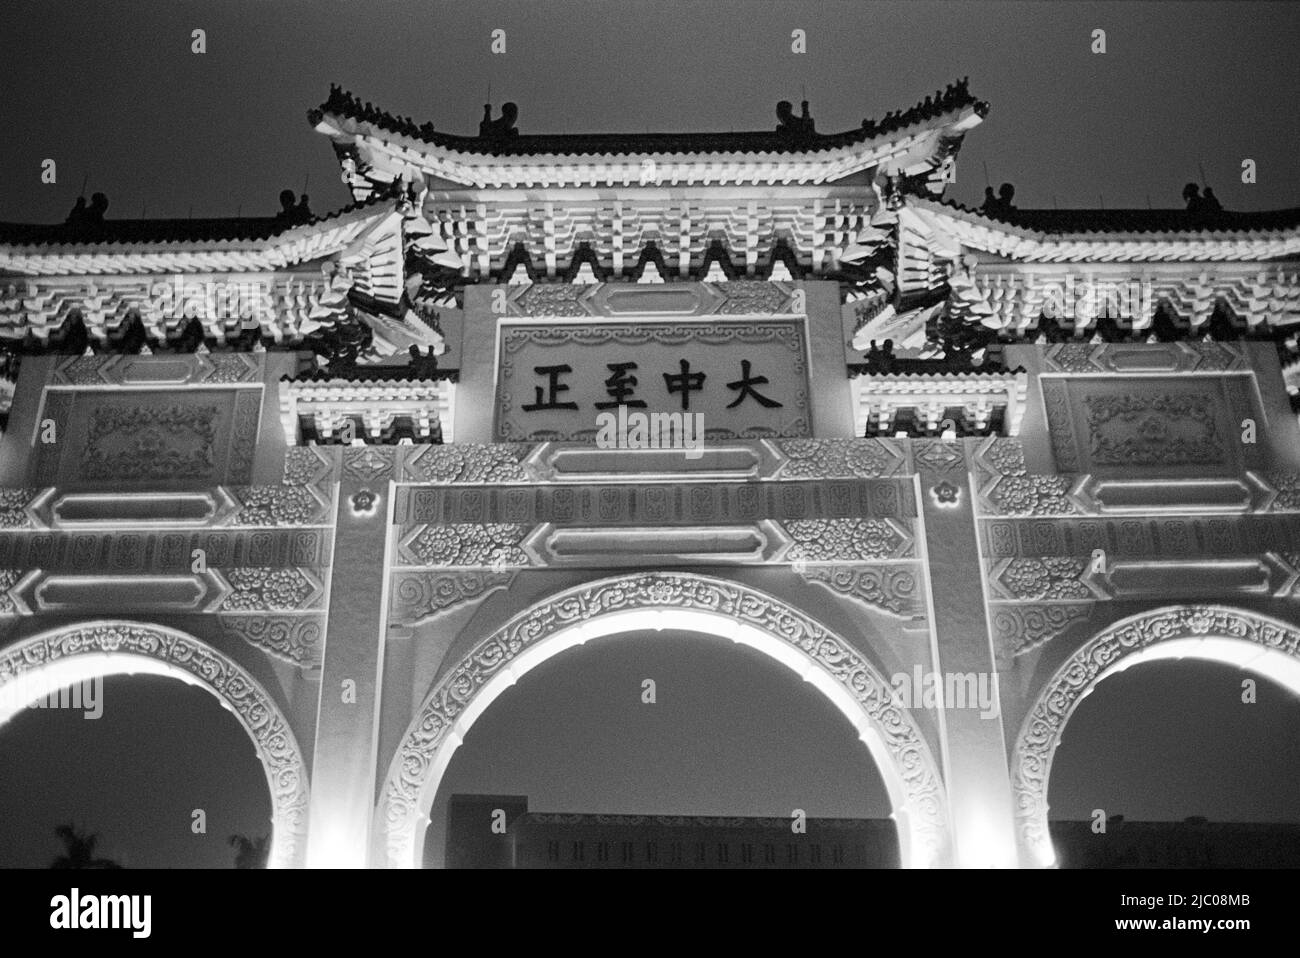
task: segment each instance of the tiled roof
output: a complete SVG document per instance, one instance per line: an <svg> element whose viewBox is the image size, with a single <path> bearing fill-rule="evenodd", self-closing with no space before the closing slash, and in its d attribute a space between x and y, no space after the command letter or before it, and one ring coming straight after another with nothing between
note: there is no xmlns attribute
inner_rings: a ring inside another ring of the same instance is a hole
<svg viewBox="0 0 1300 958"><path fill-rule="evenodd" d="M318 108L307 113L313 127L327 114L359 121L388 132L460 152L496 156L522 156L538 154L582 155L726 153L814 153L864 142L973 106L983 117L989 106L969 95L965 79L930 97L908 110L889 113L880 121L864 120L861 127L835 134L799 134L777 131L690 133L635 133L524 135L505 137L463 136L436 131L432 123L416 124L410 117L397 117L362 101L337 86L331 87L330 97Z"/></svg>
<svg viewBox="0 0 1300 958"><path fill-rule="evenodd" d="M297 383L326 383L403 382L419 383L449 380L453 382L458 381L459 369L431 367L420 365L370 365L358 364L344 371L333 371L325 369L309 369L290 376L282 376L281 381Z"/></svg>
<svg viewBox="0 0 1300 958"><path fill-rule="evenodd" d="M1183 209L1024 209L1015 207L995 212L967 207L951 201L924 197L925 201L962 213L1007 226L1049 235L1169 233L1209 233L1214 234L1276 231L1300 227L1300 207L1279 210L1257 211L1222 211L1210 213L1193 213Z"/></svg>
<svg viewBox="0 0 1300 958"><path fill-rule="evenodd" d="M250 243L269 239L299 228L307 228L330 221L377 202L378 198L349 205L331 213L298 222L278 216L213 218L108 220L92 224L33 224L0 222L0 245L23 246L139 245L144 244L207 243Z"/></svg>

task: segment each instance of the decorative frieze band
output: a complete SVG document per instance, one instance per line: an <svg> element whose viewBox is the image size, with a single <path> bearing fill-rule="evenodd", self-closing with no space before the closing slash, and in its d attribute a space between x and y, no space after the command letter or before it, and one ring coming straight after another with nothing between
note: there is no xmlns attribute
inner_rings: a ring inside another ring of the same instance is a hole
<svg viewBox="0 0 1300 958"><path fill-rule="evenodd" d="M917 515L913 485L905 480L829 480L820 482L762 483L716 483L679 486L664 484L608 484L455 488L435 487L399 488L394 512L397 523L541 523L584 525L622 524L687 525L818 518L911 517Z"/></svg>

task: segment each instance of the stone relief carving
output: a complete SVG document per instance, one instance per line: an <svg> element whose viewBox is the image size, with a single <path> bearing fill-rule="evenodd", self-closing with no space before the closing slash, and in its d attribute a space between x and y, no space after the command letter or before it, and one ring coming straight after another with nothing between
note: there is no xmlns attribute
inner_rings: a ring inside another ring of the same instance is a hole
<svg viewBox="0 0 1300 958"><path fill-rule="evenodd" d="M1026 474L1023 443L1019 439L994 436L985 440L978 450L976 461L986 466L993 475L1000 476L1004 475L1021 476Z"/></svg>
<svg viewBox="0 0 1300 958"><path fill-rule="evenodd" d="M317 446L295 446L287 449L284 466L283 483L291 485L310 485L328 479L333 466L332 460L327 458Z"/></svg>
<svg viewBox="0 0 1300 958"><path fill-rule="evenodd" d="M0 569L0 615L15 615L20 611L12 596L11 591L24 575L20 570L10 569Z"/></svg>
<svg viewBox="0 0 1300 958"><path fill-rule="evenodd" d="M919 861L930 863L943 855L947 840L947 813L941 778L934 758L907 710L898 706L886 679L851 646L801 612L768 595L739 584L692 575L655 573L631 575L573 588L526 611L472 649L440 679L424 701L402 741L390 769L381 807L390 867L408 867L414 863L418 803L447 734L481 688L519 654L571 626L595 620L608 613L639 608L667 607L701 611L749 624L801 651L851 694L880 734L894 765L890 772L900 777Z"/></svg>
<svg viewBox="0 0 1300 958"><path fill-rule="evenodd" d="M226 636L244 641L267 654L296 666L306 669L318 668L321 662L322 621L316 616L231 615L222 613L216 618Z"/></svg>
<svg viewBox="0 0 1300 958"><path fill-rule="evenodd" d="M862 566L809 564L800 572L805 578L835 593L847 596L872 609L885 612L897 618L911 618L923 615L924 611L917 567L907 565Z"/></svg>
<svg viewBox="0 0 1300 958"><path fill-rule="evenodd" d="M0 688L54 662L84 655L116 654L154 659L187 672L223 701L237 716L254 741L270 787L273 811L270 867L302 866L303 860L308 802L308 778L305 762L293 734L273 698L235 661L197 640L170 629L123 622L106 622L47 633L17 642L0 653Z"/></svg>
<svg viewBox="0 0 1300 958"><path fill-rule="evenodd" d="M961 444L936 440L923 439L913 441L913 460L917 468L938 472L947 472L954 471L964 466L965 460Z"/></svg>
<svg viewBox="0 0 1300 958"><path fill-rule="evenodd" d="M591 315L580 301L583 296L590 293L590 289L584 285L556 284L532 284L513 300L513 306L523 315L569 317L581 317Z"/></svg>
<svg viewBox="0 0 1300 958"><path fill-rule="evenodd" d="M455 523L451 524L419 527L399 543L399 554L404 564L443 567L475 566L484 567L504 563L510 566L527 566L531 564L530 557L520 546L530 530L528 525L508 523L493 523L481 524Z"/></svg>
<svg viewBox="0 0 1300 958"><path fill-rule="evenodd" d="M295 568L234 568L224 570L223 575L231 590L222 601L218 611L232 612L295 611L320 606L324 591L323 583L310 570Z"/></svg>
<svg viewBox="0 0 1300 958"><path fill-rule="evenodd" d="M33 501L40 490L29 488L0 488L0 529L11 529L30 528L33 524L26 510L28 504Z"/></svg>
<svg viewBox="0 0 1300 958"><path fill-rule="evenodd" d="M240 389L236 393L226 474L227 482L247 482L251 479L258 435L262 390Z"/></svg>
<svg viewBox="0 0 1300 958"><path fill-rule="evenodd" d="M308 486L280 485L276 486L250 486L232 487L228 490L238 501L239 507L232 520L227 524L261 526L295 526L324 525L330 522L329 503Z"/></svg>
<svg viewBox="0 0 1300 958"><path fill-rule="evenodd" d="M725 302L714 312L718 314L771 314L785 311L790 301L789 293L780 285L764 281L732 281L713 285L714 289L725 297Z"/></svg>
<svg viewBox="0 0 1300 958"><path fill-rule="evenodd" d="M1274 495L1268 507L1271 512L1300 512L1300 475L1274 472L1263 474L1264 479L1268 482Z"/></svg>
<svg viewBox="0 0 1300 958"><path fill-rule="evenodd" d="M878 478L894 476L904 471L905 458L893 443L879 438L862 439L791 439L769 440L786 461L781 465L778 474L781 479L818 478Z"/></svg>
<svg viewBox="0 0 1300 958"><path fill-rule="evenodd" d="M846 518L873 516L895 517L916 515L912 485L904 480L825 480L820 482L701 484L680 487L664 484L605 483L494 487L417 488L398 498L396 522L499 522L576 524L580 525L645 524L698 525L764 519L800 519L815 516Z"/></svg>
<svg viewBox="0 0 1300 958"><path fill-rule="evenodd" d="M300 530L157 532L122 533L104 532L31 532L20 534L0 532L0 568L40 568L52 571L151 572L191 572L195 550L202 550L205 564L212 567L328 566L330 558L330 535L324 530L304 529Z"/></svg>
<svg viewBox="0 0 1300 958"><path fill-rule="evenodd" d="M1044 402L1051 445L1057 468L1063 472L1078 472L1080 468L1079 455L1073 429L1071 409L1066 384L1059 379L1041 378L1039 382Z"/></svg>
<svg viewBox="0 0 1300 958"><path fill-rule="evenodd" d="M358 449L346 449L343 458L343 476L348 479L353 479L365 482L373 482L381 478L387 478L393 476L398 447L378 447L369 445Z"/></svg>
<svg viewBox="0 0 1300 958"><path fill-rule="evenodd" d="M528 444L456 444L426 447L405 463L403 479L431 483L519 483L532 481L521 463L534 447Z"/></svg>
<svg viewBox="0 0 1300 958"><path fill-rule="evenodd" d="M1022 600L1041 600L1090 599L1095 595L1081 580L1090 560L1085 558L1066 556L1036 558L1024 557L998 562L989 573L991 580L999 584L1009 597Z"/></svg>
<svg viewBox="0 0 1300 958"><path fill-rule="evenodd" d="M914 538L898 520L868 519L843 520L829 519L811 519L785 522L784 528L794 541L783 556L784 560L805 560L809 562L842 561L866 561L890 558L908 558L914 556Z"/></svg>
<svg viewBox="0 0 1300 958"><path fill-rule="evenodd" d="M216 421L220 407L213 405L175 405L163 407L112 405L92 409L81 469L82 476L89 479L140 480L197 479L211 476L215 468Z"/></svg>
<svg viewBox="0 0 1300 958"><path fill-rule="evenodd" d="M515 572L414 573L397 574L392 590L390 621L400 624L413 625L451 611L466 603L479 600L494 592L508 587L515 580Z"/></svg>
<svg viewBox="0 0 1300 958"><path fill-rule="evenodd" d="M1056 638L1077 622L1087 620L1094 608L1094 603L1048 603L1017 605L995 602L990 604L991 612L990 617L999 663L1005 665L1012 658L1034 649Z"/></svg>
<svg viewBox="0 0 1300 958"><path fill-rule="evenodd" d="M1139 466L1221 464L1224 458L1210 397L1181 394L1085 396L1084 401L1086 410L1092 463L1099 465L1135 465Z"/></svg>
<svg viewBox="0 0 1300 958"><path fill-rule="evenodd" d="M1288 625L1268 618L1213 605L1189 605L1162 609L1119 621L1083 645L1058 668L1038 695L1021 728L1012 755L1013 788L1020 841L1039 863L1046 864L1051 860L1051 844L1047 820L1047 791L1051 762L1065 726L1079 701L1108 673L1125 658L1156 644L1177 639L1210 637L1237 640L1300 659L1300 632Z"/></svg>
<svg viewBox="0 0 1300 958"><path fill-rule="evenodd" d="M1025 518L988 520L983 524L988 553L991 557L1069 555L1090 555L1094 549L1103 549L1108 556L1157 557L1218 557L1255 555L1263 551L1285 552L1300 539L1300 515L1272 516L1257 515L1217 516L1210 515L1120 519L1097 518L1051 521Z"/></svg>
<svg viewBox="0 0 1300 958"><path fill-rule="evenodd" d="M1244 368L1247 364L1243 350L1235 344L1216 342L1178 342L1155 344L1107 344L1071 343L1049 346L1044 352L1044 371L1095 375L1099 373L1131 374L1135 370L1167 373L1224 371ZM1124 365L1117 365L1116 356L1123 357Z"/></svg>
<svg viewBox="0 0 1300 958"><path fill-rule="evenodd" d="M986 490L983 497L987 506L987 514L995 515L1056 516L1081 515L1083 511L1070 495L1073 477L1050 475L1008 475L1000 478L991 489Z"/></svg>

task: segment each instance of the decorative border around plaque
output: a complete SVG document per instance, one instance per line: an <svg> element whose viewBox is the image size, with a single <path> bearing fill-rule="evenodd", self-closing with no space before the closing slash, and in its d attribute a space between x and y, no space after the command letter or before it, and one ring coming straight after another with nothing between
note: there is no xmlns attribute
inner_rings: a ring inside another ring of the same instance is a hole
<svg viewBox="0 0 1300 958"><path fill-rule="evenodd" d="M1248 418L1264 423L1254 378L1248 375L1221 375L1118 377L1084 376L1044 376L1040 381L1056 467L1064 473L1087 472L1101 477L1150 473L1162 476L1204 478L1230 475L1257 464L1257 447L1241 442L1242 422Z"/></svg>
<svg viewBox="0 0 1300 958"><path fill-rule="evenodd" d="M709 319L646 322L606 321L550 324L507 322L499 326L497 409L493 435L499 441L595 441L599 429L598 414L617 411L617 401L627 401L629 414L701 414L705 440L808 437L811 433L807 344L804 319Z"/></svg>

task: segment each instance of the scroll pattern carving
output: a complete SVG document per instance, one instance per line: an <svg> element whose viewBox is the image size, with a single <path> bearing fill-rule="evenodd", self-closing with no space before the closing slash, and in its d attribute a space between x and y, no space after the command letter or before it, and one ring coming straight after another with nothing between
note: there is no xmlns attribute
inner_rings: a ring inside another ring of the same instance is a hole
<svg viewBox="0 0 1300 958"><path fill-rule="evenodd" d="M1052 857L1047 818L1047 791L1051 762L1065 726L1080 700L1124 659L1158 643L1187 638L1217 638L1238 640L1300 659L1300 632L1281 622L1219 606L1195 605L1168 608L1122 620L1091 639L1066 660L1043 688L1025 720L1015 744L1012 760L1013 784L1019 837L1025 848L1040 863L1047 864Z"/></svg>
<svg viewBox="0 0 1300 958"><path fill-rule="evenodd" d="M1005 664L1009 659L1034 649L1062 634L1076 622L1087 619L1095 606L1092 602L1084 603L1051 603L1018 605L991 603L991 621L1000 663Z"/></svg>
<svg viewBox="0 0 1300 958"><path fill-rule="evenodd" d="M318 668L322 662L320 644L322 625L319 618L302 616L235 615L220 614L218 620L225 635L244 641L266 653L301 668Z"/></svg>
<svg viewBox="0 0 1300 958"><path fill-rule="evenodd" d="M255 744L270 787L273 811L272 845L269 863L272 868L302 865L308 803L308 776L301 751L290 728L273 699L251 675L231 659L203 643L170 629L123 622L107 622L44 634L17 642L0 653L0 687L50 664L78 656L107 654L150 658L189 673L227 705L236 714Z"/></svg>
<svg viewBox="0 0 1300 958"><path fill-rule="evenodd" d="M910 618L925 614L916 569L907 565L872 566L810 565L802 573L804 577L836 593L847 596L870 608L882 611L899 618Z"/></svg>
<svg viewBox="0 0 1300 958"><path fill-rule="evenodd" d="M508 587L515 577L513 572L482 572L440 573L404 573L397 576L393 587L390 620L396 623L410 625L447 613L466 603L481 599L494 592Z"/></svg>
<svg viewBox="0 0 1300 958"><path fill-rule="evenodd" d="M525 612L475 647L436 683L406 734L391 767L381 806L390 867L410 866L415 858L415 826L422 794L449 731L486 683L524 651L582 623L591 623L610 613L665 607L698 611L749 624L800 651L852 695L877 731L893 763L892 773L898 776L905 795L915 852L924 863L937 860L946 845L947 814L942 782L933 756L907 710L899 706L886 679L852 647L801 612L768 595L732 582L679 574L636 574L573 588Z"/></svg>

